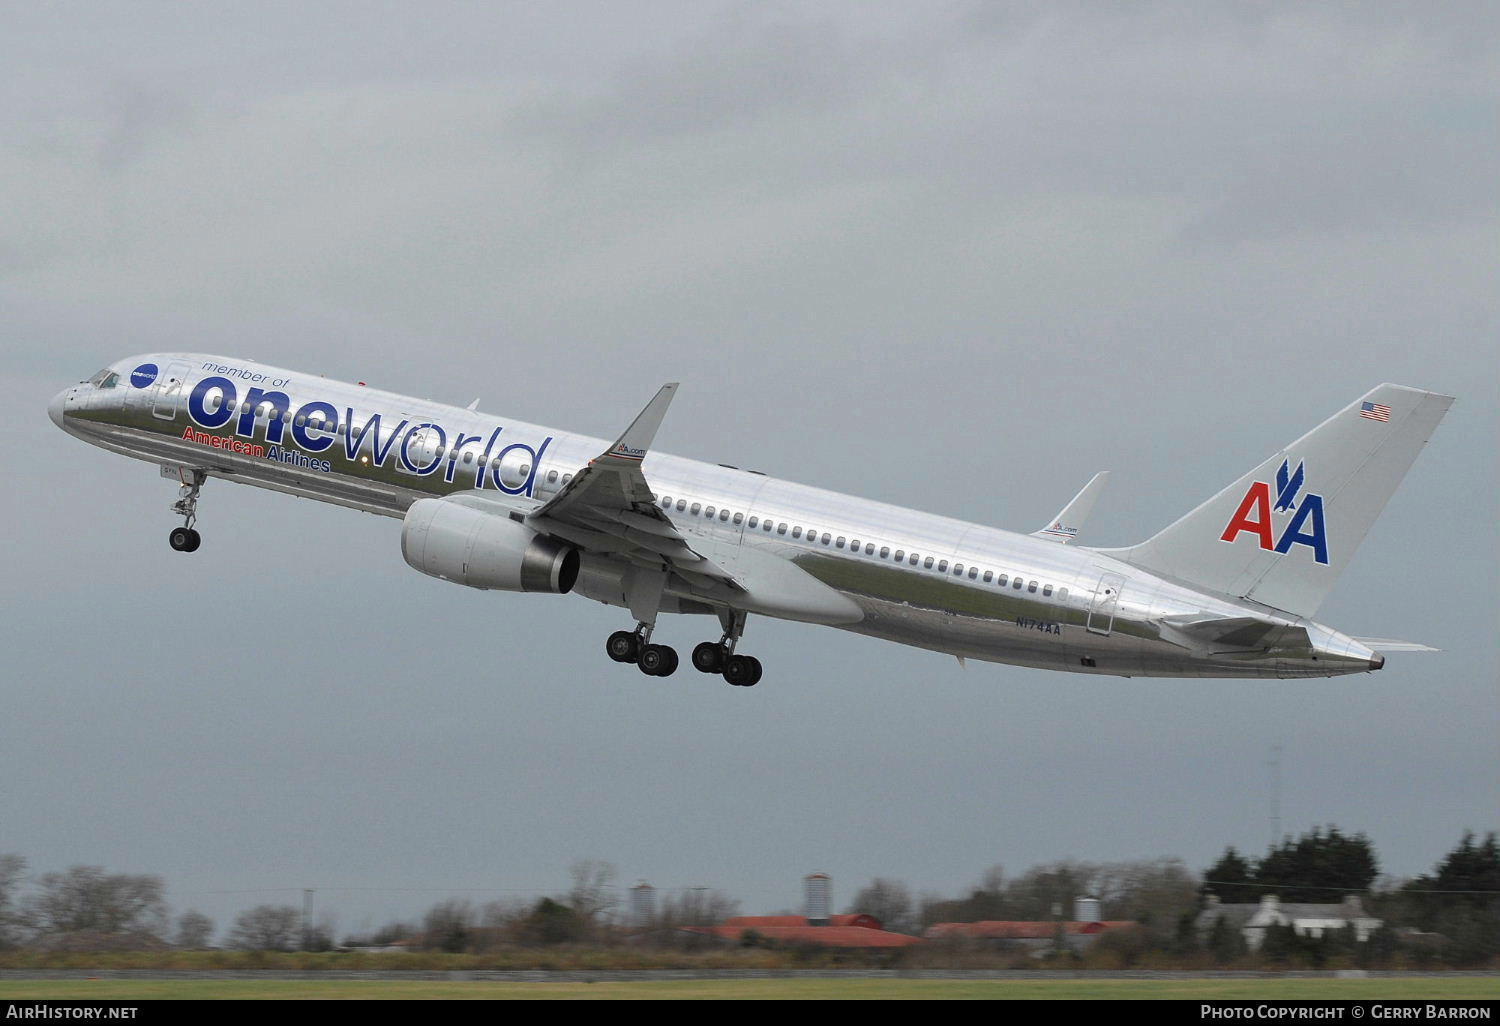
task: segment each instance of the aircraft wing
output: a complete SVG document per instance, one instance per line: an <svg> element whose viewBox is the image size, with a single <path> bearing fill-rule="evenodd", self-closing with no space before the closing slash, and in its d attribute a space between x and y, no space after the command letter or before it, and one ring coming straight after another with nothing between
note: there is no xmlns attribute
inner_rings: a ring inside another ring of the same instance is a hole
<svg viewBox="0 0 1500 1026"><path fill-rule="evenodd" d="M448 501L487 503L543 533L560 538L591 554L616 558L650 576L666 568L676 587L714 604L822 625L860 622L864 615L859 605L783 557L719 539L697 538L692 545L658 506L641 468L677 384L666 384L613 445L576 474L547 501L474 492ZM622 598L635 612L638 600L632 597L643 576L626 571ZM645 618L651 602L642 600L640 618Z"/></svg>
<svg viewBox="0 0 1500 1026"><path fill-rule="evenodd" d="M655 567L665 563L690 583L712 591L736 588L734 576L693 549L657 505L641 466L679 384L666 383L611 447L594 459L552 497L526 514L526 521L535 528L565 538L593 553L620 555L639 565Z"/></svg>

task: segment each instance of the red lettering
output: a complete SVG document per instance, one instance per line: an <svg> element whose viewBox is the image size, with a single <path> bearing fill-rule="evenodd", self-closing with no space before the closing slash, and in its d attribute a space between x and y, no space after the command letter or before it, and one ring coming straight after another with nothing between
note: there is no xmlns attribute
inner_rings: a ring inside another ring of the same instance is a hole
<svg viewBox="0 0 1500 1026"><path fill-rule="evenodd" d="M1260 549L1270 551L1274 549L1271 521L1270 502L1270 485L1264 482L1254 482L1245 495L1243 500L1221 535L1221 540L1232 543L1241 532L1248 532L1258 537Z"/></svg>

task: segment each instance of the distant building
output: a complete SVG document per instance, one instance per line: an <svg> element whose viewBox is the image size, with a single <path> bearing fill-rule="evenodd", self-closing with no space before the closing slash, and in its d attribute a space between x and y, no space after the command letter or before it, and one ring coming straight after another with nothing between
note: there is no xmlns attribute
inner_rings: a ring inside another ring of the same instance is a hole
<svg viewBox="0 0 1500 1026"><path fill-rule="evenodd" d="M1137 925L1130 921L980 921L937 923L924 931L924 937L931 941L963 938L1000 948L1022 948L1039 954L1054 949L1060 939L1063 948L1078 953L1086 951L1106 932Z"/></svg>
<svg viewBox="0 0 1500 1026"><path fill-rule="evenodd" d="M754 932L767 940L787 944L806 944L840 948L885 948L904 947L922 943L919 938L886 931L879 920L867 914L841 914L828 916L825 925L818 925L809 918L796 916L741 916L729 918L718 926L685 928L690 932L732 943L741 943L746 933Z"/></svg>
<svg viewBox="0 0 1500 1026"><path fill-rule="evenodd" d="M1201 942L1206 941L1219 921L1241 934L1249 951L1257 951L1263 945L1267 929L1272 926L1289 926L1300 936L1319 938L1330 932L1352 927L1356 942L1364 942L1383 925L1383 921L1366 915L1358 895L1348 895L1338 904L1282 903L1276 895L1264 895L1258 903L1224 904L1211 894L1206 905L1194 924Z"/></svg>
<svg viewBox="0 0 1500 1026"><path fill-rule="evenodd" d="M813 873L804 878L806 918L811 925L825 926L831 923L832 895L831 877L822 873Z"/></svg>
<svg viewBox="0 0 1500 1026"><path fill-rule="evenodd" d="M655 919L656 913L655 889L648 882L640 881L630 892L631 927L640 928L650 925Z"/></svg>

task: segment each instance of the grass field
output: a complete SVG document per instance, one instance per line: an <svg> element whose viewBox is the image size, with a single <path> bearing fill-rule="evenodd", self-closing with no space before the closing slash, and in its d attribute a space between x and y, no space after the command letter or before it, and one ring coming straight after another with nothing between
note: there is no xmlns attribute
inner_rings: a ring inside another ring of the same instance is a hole
<svg viewBox="0 0 1500 1026"><path fill-rule="evenodd" d="M1500 998L1500 977L1436 977L1355 979L1045 980L794 979L610 982L591 983L558 982L291 980L0 980L0 1000L319 999L414 999L501 1000L507 999L618 1000L865 999L869 1000L996 999L1036 999L1449 1000L1495 1001Z"/></svg>

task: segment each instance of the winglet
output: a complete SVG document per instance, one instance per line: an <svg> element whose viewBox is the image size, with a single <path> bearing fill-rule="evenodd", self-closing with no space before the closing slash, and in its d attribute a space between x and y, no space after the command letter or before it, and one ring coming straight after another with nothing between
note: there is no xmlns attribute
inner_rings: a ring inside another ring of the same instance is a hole
<svg viewBox="0 0 1500 1026"><path fill-rule="evenodd" d="M664 418L667 409L678 386L675 381L664 385L614 444L598 460L607 462L622 461L638 463L644 459Z"/></svg>
<svg viewBox="0 0 1500 1026"><path fill-rule="evenodd" d="M1086 521L1109 475L1107 470L1096 474L1084 487L1056 516L1046 527L1034 532L1030 536L1065 544L1073 540Z"/></svg>

